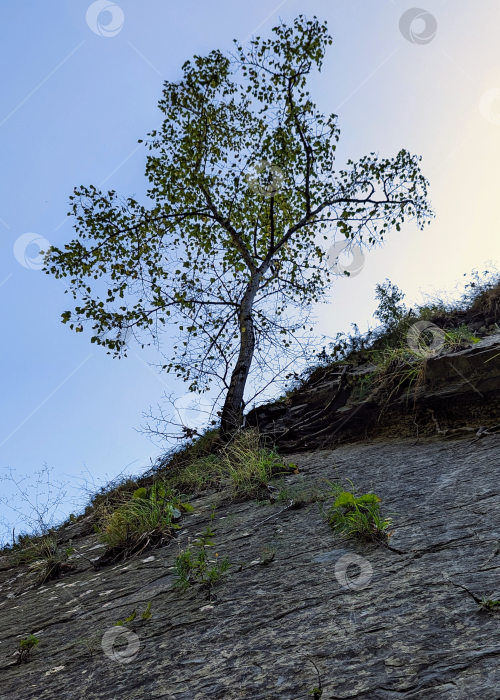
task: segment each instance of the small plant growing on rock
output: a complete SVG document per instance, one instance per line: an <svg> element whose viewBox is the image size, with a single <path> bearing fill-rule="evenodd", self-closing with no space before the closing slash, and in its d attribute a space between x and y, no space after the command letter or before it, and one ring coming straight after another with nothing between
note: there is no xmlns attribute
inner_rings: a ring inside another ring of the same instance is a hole
<svg viewBox="0 0 500 700"><path fill-rule="evenodd" d="M316 502L324 500L327 496L325 489L320 487L318 483L307 479L303 477L299 477L296 483L289 484L284 478L275 481L274 484L273 493L270 498L271 502L286 503L293 500L292 510L299 509ZM296 465L288 465L292 467Z"/></svg>
<svg viewBox="0 0 500 700"><path fill-rule="evenodd" d="M146 620L151 618L152 617L151 608L151 602L148 602L146 609L144 611L141 616L141 619Z"/></svg>
<svg viewBox="0 0 500 700"><path fill-rule="evenodd" d="M174 475L172 483L177 484L184 489L198 491L209 486L228 486L237 498L256 498L264 492L269 481L284 474L289 474L296 471L295 465L286 465L284 461L275 450L268 446L255 429L248 429L239 433L228 443L222 447L218 447L215 454L206 454L188 461L185 466Z"/></svg>
<svg viewBox="0 0 500 700"><path fill-rule="evenodd" d="M125 623L132 622L135 620L137 613L135 608L133 611L124 621L120 620L114 623L114 626L123 626Z"/></svg>
<svg viewBox="0 0 500 700"><path fill-rule="evenodd" d="M319 670L314 662L309 658L310 663L313 665L317 673L318 679L318 685L313 688L307 693L312 696L313 700L318 700L322 697L323 693L321 678Z"/></svg>
<svg viewBox="0 0 500 700"><path fill-rule="evenodd" d="M216 544L210 539L215 535L208 526L206 530L193 544L197 551L195 553L190 545L185 552L182 552L176 557L175 564L176 581L174 586L182 592L186 591L190 586L199 583L202 587L210 589L218 583L231 566L227 557L219 561L217 552L215 555L215 561L209 561L207 557L206 547Z"/></svg>
<svg viewBox="0 0 500 700"><path fill-rule="evenodd" d="M113 626L122 626L127 623L133 622L137 616L137 611L135 608L133 611L124 621L120 620L114 623ZM152 617L151 608L151 602L148 602L147 606L141 616L141 620L146 620Z"/></svg>
<svg viewBox="0 0 500 700"><path fill-rule="evenodd" d="M183 502L182 496L162 482L157 482L148 489L143 487L135 490L132 497L128 496L125 501L110 513L106 514L101 520L100 535L101 541L108 545L108 551L102 556L103 563L139 554L149 548L160 546L172 537L172 531L181 527L175 522L181 518L182 512L192 512L193 506Z"/></svg>
<svg viewBox="0 0 500 700"><path fill-rule="evenodd" d="M353 493L341 490L339 494L338 484L332 484L332 489L335 500L333 504L328 510L326 514L329 523L335 531L350 538L375 541L380 540L387 540L390 535L388 530L392 522L391 518L383 516L380 511L380 498L371 492L357 497Z"/></svg>
<svg viewBox="0 0 500 700"><path fill-rule="evenodd" d="M20 641L18 647L17 653L18 655L18 659L17 663L20 664L27 663L31 652L39 643L39 639L32 634L30 634L27 638Z"/></svg>
<svg viewBox="0 0 500 700"><path fill-rule="evenodd" d="M500 600L492 599L485 597L487 596L482 596L480 601L478 604L480 610L496 612L494 611L500 611Z"/></svg>
<svg viewBox="0 0 500 700"><path fill-rule="evenodd" d="M71 547L63 549L59 549L55 536L47 536L36 540L32 540L28 546L20 551L16 556L16 562L18 565L23 564L29 564L29 572L36 575L36 584L41 585L50 580L58 578L64 573L73 570L75 567L68 563L68 560L75 550Z"/></svg>

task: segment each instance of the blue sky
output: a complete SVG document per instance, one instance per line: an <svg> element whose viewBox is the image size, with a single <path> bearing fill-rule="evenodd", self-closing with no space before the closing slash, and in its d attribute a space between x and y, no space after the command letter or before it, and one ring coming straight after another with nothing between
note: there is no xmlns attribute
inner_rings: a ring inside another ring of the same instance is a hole
<svg viewBox="0 0 500 700"><path fill-rule="evenodd" d="M39 251L35 243L26 249L23 237L14 252L14 245L25 233L59 246L72 238L71 222L66 217L71 189L80 184L101 185L127 195L144 193L146 150L136 143L158 124L162 79L178 80L182 63L196 53L231 49L233 37L244 42L253 34L267 35L279 17L288 22L301 13L328 20L333 40L321 74L311 81L312 93L322 111L338 113L341 132L338 163L374 151L390 157L403 147L423 156L422 167L431 182L430 194L438 216L423 234L409 223L400 234L393 233L384 247L369 254L360 275L338 281L329 303L317 308L318 331L330 336L356 322L364 328L375 308L374 286L388 277L400 286L410 302L434 287L451 289L465 272L500 258L498 227L500 124L500 61L497 36L500 8L493 0L425 0L424 7L437 20L437 34L426 44L413 44L399 31L400 16L414 4L400 0L301 0L238 2L188 0L182 4L159 0L119 0L115 35L100 36L97 22L105 29L112 15L104 10L95 20L93 32L86 20L89 0L17 0L0 7L0 69L3 77L0 98L0 309L4 340L1 347L0 474L8 466L20 474L32 474L47 462L55 476L74 480L83 469L100 480L125 470L141 471L161 450L136 430L142 424L142 412L159 402L164 392L185 393L183 385L153 371L154 351L132 346L128 358L118 361L89 343L90 333L74 334L60 322L61 313L70 307L63 283L29 267ZM417 32L424 31L424 21L417 19L412 27ZM9 496L12 487L4 481L1 493Z"/></svg>

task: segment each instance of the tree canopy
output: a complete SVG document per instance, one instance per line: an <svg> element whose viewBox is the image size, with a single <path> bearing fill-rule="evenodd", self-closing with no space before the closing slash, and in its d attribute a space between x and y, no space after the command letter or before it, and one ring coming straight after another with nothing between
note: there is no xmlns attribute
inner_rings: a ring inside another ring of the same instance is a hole
<svg viewBox="0 0 500 700"><path fill-rule="evenodd" d="M123 352L125 334L150 332L160 347L161 330L173 323L178 331L172 353L161 367L188 382L190 391L202 393L215 381L223 397L222 432L240 426L249 374L277 364L279 370L293 359L313 305L325 297L333 278L326 260L325 244L335 233L353 245L371 246L382 242L387 232L414 218L421 229L432 214L427 197L427 182L420 170L420 157L401 150L391 159L371 153L335 172L334 159L339 133L336 114L322 115L307 92L307 79L313 70L321 70L326 49L332 42L325 23L299 16L292 25L279 24L268 39L254 38L246 48L236 44L234 54L224 55L219 49L185 62L180 82L165 82L159 106L163 114L162 126L149 134L146 173L149 183L146 203L92 186L78 186L70 197L76 237L61 249L52 247L46 258L46 271L58 277L70 277L69 289L77 303L74 309L63 314L63 321L79 333L88 322L94 331L91 340L117 356Z"/></svg>

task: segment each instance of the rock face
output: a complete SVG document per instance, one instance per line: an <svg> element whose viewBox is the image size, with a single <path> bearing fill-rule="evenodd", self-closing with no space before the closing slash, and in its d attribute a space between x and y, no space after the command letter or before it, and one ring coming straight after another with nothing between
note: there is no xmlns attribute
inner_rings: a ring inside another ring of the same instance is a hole
<svg viewBox="0 0 500 700"><path fill-rule="evenodd" d="M28 588L26 568L13 566L7 557L0 558L0 700L148 699L183 700L302 700L321 696L313 688L322 688L322 700L353 698L371 700L498 700L500 693L500 613L479 610L480 597L500 598L500 435L444 441L438 431L433 439L362 442L292 456L301 473L287 478L291 481L350 478L361 493L372 490L380 496L385 511L393 514L394 528L389 547L348 542L334 535L319 512L318 504L282 511L284 505L222 502L221 495L209 494L194 501L195 512L185 517L177 541L133 560L96 571L86 560L76 557L77 570L38 589ZM233 566L226 580L213 589L212 599L194 587L183 595L172 588L174 559L179 549L209 525L215 532L212 558L228 556ZM85 522L63 532L89 560L101 553L95 535L85 535ZM26 664L16 665L15 648L31 632L41 640ZM120 627L112 626L135 611L137 619ZM150 600L152 617L142 621L141 614ZM445 400L438 380L434 389L437 402ZM270 564L258 563L270 559L263 551L276 553ZM210 507L219 498L215 514Z"/></svg>
<svg viewBox="0 0 500 700"><path fill-rule="evenodd" d="M247 419L249 425L258 426L259 430L272 436L283 452L315 449L332 445L351 439L382 437L392 438L440 435L447 438L469 433L475 434L481 427L492 427L500 423L500 333L485 338L472 347L427 358L417 381L410 385L399 377L385 386L380 382L369 382L376 368L372 365L327 369L289 399L262 406L250 412Z"/></svg>

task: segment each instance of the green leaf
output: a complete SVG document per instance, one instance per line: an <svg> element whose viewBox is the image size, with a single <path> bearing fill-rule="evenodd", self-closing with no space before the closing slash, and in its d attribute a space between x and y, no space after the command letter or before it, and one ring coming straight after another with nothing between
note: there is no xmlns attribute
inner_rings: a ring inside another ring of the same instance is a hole
<svg viewBox="0 0 500 700"><path fill-rule="evenodd" d="M379 497L374 494L365 494L355 499L357 504L363 503L372 504L378 503L382 500Z"/></svg>
<svg viewBox="0 0 500 700"><path fill-rule="evenodd" d="M143 487L141 487L134 491L133 496L133 498L140 499L147 499L147 489Z"/></svg>
<svg viewBox="0 0 500 700"><path fill-rule="evenodd" d="M192 512L195 510L193 506L187 503L181 503L180 505L179 503L181 510L182 510L186 512Z"/></svg>
<svg viewBox="0 0 500 700"><path fill-rule="evenodd" d="M338 233L349 243L381 242L383 232L401 228L405 215L415 219L420 228L433 215L418 157L402 149L395 157L379 159L375 152L347 162L340 172L332 158L340 133L336 115L320 113L307 90L309 81L315 81L331 41L326 23L300 16L287 25L281 22L269 30L269 37L257 37L231 55L219 49L183 62L180 83L165 82L159 106L164 118L162 126L148 134L147 196L139 200L91 185L77 187L70 196L74 238L47 252L47 271L58 279L67 278L75 307L62 315L62 321L79 334L88 323L90 341L117 358L126 352L115 331L130 327L150 337L140 340L143 348L151 341L162 357L160 324L173 323L180 337L173 342L172 359L163 367L202 393L217 381L223 398L228 396L224 377L232 375L243 343L253 344L250 322L256 324L258 339L249 353L272 367L276 362L286 367L302 341L298 334L312 306L325 300L332 277L324 273L325 253L316 236ZM260 378L258 362L239 377L237 390L229 396L228 412L239 416L241 409L245 381ZM240 316L243 302L250 304L248 315ZM127 301L117 308L117 298Z"/></svg>
<svg viewBox="0 0 500 700"><path fill-rule="evenodd" d="M346 492L342 492L338 497L334 503L334 507L347 507L355 505L355 499L352 493Z"/></svg>

